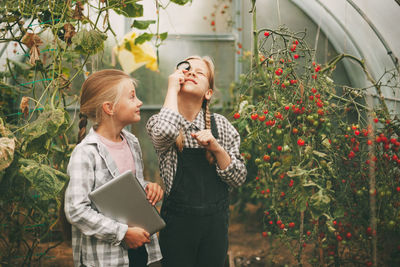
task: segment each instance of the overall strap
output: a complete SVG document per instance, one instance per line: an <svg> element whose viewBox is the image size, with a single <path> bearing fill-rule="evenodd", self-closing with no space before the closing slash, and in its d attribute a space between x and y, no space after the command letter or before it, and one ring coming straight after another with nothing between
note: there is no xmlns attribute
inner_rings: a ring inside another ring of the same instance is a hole
<svg viewBox="0 0 400 267"><path fill-rule="evenodd" d="M212 113L210 117L211 119L211 130L212 134L216 139L219 138L218 131L215 119L214 113Z"/></svg>

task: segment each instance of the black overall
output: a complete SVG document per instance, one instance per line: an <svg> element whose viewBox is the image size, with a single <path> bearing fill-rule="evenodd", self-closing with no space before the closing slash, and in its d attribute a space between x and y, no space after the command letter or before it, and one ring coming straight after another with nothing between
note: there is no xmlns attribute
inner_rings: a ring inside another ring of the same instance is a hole
<svg viewBox="0 0 400 267"><path fill-rule="evenodd" d="M173 184L169 195L163 202L161 214L166 222L166 227L160 231L160 245L163 258L163 267L222 267L224 266L228 245L228 219L229 215L228 208L229 203L228 198L228 187L217 174L215 164L210 164L205 157L206 150L201 148L184 148L182 152L178 152L178 160L177 169ZM212 117L212 129L214 136L216 131L215 122Z"/></svg>

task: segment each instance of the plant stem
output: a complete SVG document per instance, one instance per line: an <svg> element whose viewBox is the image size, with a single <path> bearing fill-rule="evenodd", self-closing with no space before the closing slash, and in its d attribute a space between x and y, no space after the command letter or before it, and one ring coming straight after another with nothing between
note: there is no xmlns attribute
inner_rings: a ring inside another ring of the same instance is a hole
<svg viewBox="0 0 400 267"><path fill-rule="evenodd" d="M361 67L367 78L376 89L379 95L383 109L384 109L385 115L387 117L391 116L390 115L389 111L386 104L384 100L384 97L382 92L381 87L374 79L367 69L364 60L360 60L360 59L354 56L347 54L340 54L329 62L326 67L322 68L321 71L322 73L327 71L329 70L333 70L339 61L345 58L348 58L353 60L357 62Z"/></svg>

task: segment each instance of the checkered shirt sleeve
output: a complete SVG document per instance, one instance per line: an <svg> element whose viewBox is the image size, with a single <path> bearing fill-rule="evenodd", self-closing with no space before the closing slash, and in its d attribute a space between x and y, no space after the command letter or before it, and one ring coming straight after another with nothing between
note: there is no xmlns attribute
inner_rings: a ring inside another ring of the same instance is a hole
<svg viewBox="0 0 400 267"><path fill-rule="evenodd" d="M160 173L165 185L167 196L170 192L177 167L177 151L175 146L175 142L180 130L184 131L184 147L195 148L201 148L198 143L191 135L192 132L196 132L205 128L203 111L199 113L193 123L189 122L182 117L179 113L167 108L162 108L160 112L152 116L146 125L148 133L158 154ZM237 187L241 185L245 182L247 171L242 157L239 152L240 142L240 136L236 130L225 117L219 114L214 114L219 136L217 140L222 147L227 151L231 158L231 163L223 170L216 166L219 177L231 187Z"/></svg>

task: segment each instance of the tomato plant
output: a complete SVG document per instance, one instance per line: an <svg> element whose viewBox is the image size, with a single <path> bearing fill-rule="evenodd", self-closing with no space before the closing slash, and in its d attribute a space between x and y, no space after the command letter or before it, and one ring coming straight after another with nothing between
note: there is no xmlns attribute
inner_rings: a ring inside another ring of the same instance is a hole
<svg viewBox="0 0 400 267"><path fill-rule="evenodd" d="M336 64L345 58L353 60L364 70L368 81L381 97L383 84L372 79L363 61L350 55L339 55L323 65L313 61L313 52L304 40L305 33L293 33L286 29L257 29L254 22L254 44L249 74L242 76L235 88L237 95L233 121L242 136L242 152L246 159L250 172L249 182L239 191L242 197L261 203L264 210L264 227L261 232L268 233L265 238L278 238L288 245L299 265L303 263L302 251L309 242L314 244L316 259L309 259L310 263L317 266L334 264L338 266L349 263L362 264L369 262L393 265L400 263L400 257L397 247L400 237L400 195L397 189L400 183L399 137L400 121L396 116L390 114L383 98L378 98L374 106L368 104L367 88L355 88L335 84L332 77ZM398 77L398 71L385 71L386 85L396 90L400 88L390 77ZM265 115L265 121L256 120Z"/></svg>

